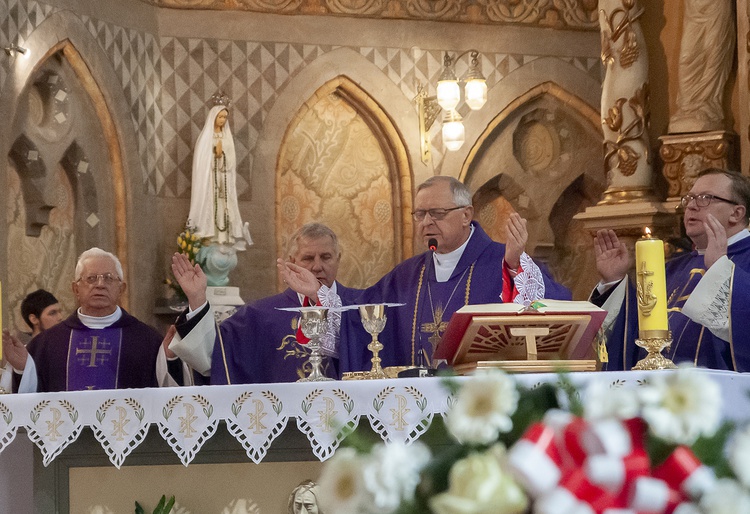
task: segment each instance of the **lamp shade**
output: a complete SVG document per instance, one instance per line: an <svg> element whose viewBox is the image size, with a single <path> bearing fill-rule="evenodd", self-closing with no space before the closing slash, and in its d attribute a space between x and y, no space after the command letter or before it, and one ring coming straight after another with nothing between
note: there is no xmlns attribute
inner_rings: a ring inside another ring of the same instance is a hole
<svg viewBox="0 0 750 514"><path fill-rule="evenodd" d="M465 99L468 106L473 110L480 110L487 100L487 87L485 79L481 78L467 80L465 87Z"/></svg>
<svg viewBox="0 0 750 514"><path fill-rule="evenodd" d="M442 136L445 147L450 151L456 151L460 149L464 142L465 138L465 131L461 116L455 111L448 111L445 116L442 128Z"/></svg>
<svg viewBox="0 0 750 514"><path fill-rule="evenodd" d="M442 79L438 82L436 90L438 104L446 111L454 110L457 106L460 100L460 88L457 80L455 79Z"/></svg>

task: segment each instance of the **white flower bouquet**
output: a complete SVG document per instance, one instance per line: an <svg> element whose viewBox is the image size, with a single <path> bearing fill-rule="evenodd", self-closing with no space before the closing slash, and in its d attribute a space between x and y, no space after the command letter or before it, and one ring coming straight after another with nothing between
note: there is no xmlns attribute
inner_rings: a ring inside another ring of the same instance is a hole
<svg viewBox="0 0 750 514"><path fill-rule="evenodd" d="M452 392L453 407L443 423L436 423L419 441L409 445L380 443L369 446L359 437L354 437L355 447L341 448L325 465L319 480L321 511L327 514L381 513L442 514L681 514L750 513L750 427L734 433L734 426L721 421L721 396L719 386L697 369L682 367L672 372L654 373L645 384L631 388L611 386L603 376L579 390L562 374L557 384L544 384L532 389L521 388L511 376L497 370L480 373L461 383L448 377L445 384Z"/></svg>

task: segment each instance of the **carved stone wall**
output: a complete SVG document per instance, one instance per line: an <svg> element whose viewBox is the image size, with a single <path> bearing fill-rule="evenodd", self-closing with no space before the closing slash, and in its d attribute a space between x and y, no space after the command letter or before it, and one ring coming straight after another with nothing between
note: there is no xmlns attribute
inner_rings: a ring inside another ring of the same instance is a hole
<svg viewBox="0 0 750 514"><path fill-rule="evenodd" d="M546 27L594 30L597 23L597 0L444 0L440 1L430 0L142 0L143 2L162 7L186 9L236 10L291 15L318 15L364 17L378 19L431 20L470 23L501 24L518 23Z"/></svg>

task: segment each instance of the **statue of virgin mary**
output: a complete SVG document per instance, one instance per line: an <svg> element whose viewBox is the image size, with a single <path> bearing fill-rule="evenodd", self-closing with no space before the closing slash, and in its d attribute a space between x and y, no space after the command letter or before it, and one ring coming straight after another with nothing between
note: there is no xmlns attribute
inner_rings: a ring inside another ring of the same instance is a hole
<svg viewBox="0 0 750 514"><path fill-rule="evenodd" d="M227 122L229 105L219 104L210 109L205 124L198 137L193 153L191 202L188 220L188 225L195 227L197 237L210 239L210 244L232 245L236 250L244 250L247 244L252 244L247 222L243 225L238 206L236 187L236 164L235 149L231 130Z"/></svg>

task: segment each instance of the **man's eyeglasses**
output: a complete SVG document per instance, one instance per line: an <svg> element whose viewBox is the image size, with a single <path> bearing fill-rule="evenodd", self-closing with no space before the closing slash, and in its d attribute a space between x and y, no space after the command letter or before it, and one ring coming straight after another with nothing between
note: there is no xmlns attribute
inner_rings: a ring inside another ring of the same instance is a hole
<svg viewBox="0 0 750 514"><path fill-rule="evenodd" d="M470 206L459 206L451 208L439 208L424 210L417 210L412 212L413 219L418 222L423 221L426 215L429 214L430 218L434 220L441 220L445 218L449 212L459 209L465 208Z"/></svg>
<svg viewBox="0 0 750 514"><path fill-rule="evenodd" d="M82 281L89 285L98 284L100 279L102 280L105 285L110 285L121 280L119 276L109 273L100 274L88 275L89 276L79 278L78 281Z"/></svg>
<svg viewBox="0 0 750 514"><path fill-rule="evenodd" d="M692 200L695 200L697 207L707 207L711 202L713 200L721 201L735 205L740 205L736 202L716 195L708 194L698 194L688 193L681 198L681 205L686 208Z"/></svg>

